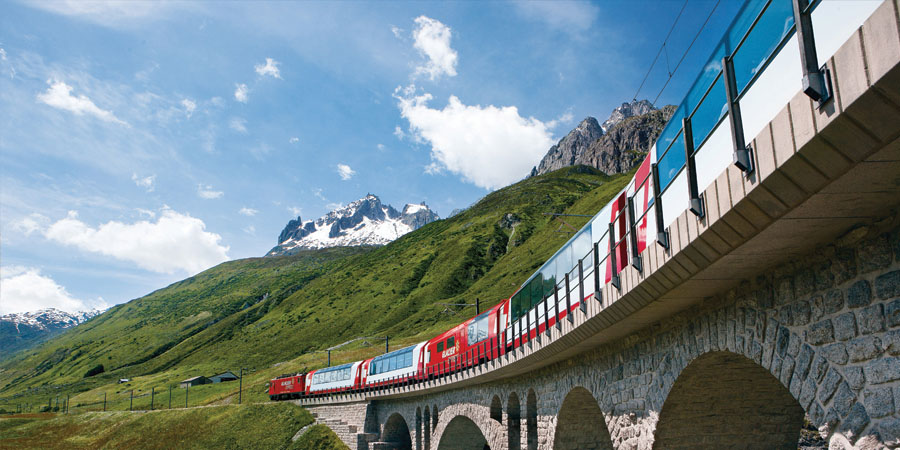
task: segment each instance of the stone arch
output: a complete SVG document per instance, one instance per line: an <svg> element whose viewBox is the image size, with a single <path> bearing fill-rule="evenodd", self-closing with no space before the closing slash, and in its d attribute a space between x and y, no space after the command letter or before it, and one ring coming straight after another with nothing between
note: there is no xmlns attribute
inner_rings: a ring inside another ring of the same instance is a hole
<svg viewBox="0 0 900 450"><path fill-rule="evenodd" d="M515 392L511 392L508 399L507 408L507 424L508 446L509 450L521 450L521 409L518 395Z"/></svg>
<svg viewBox="0 0 900 450"><path fill-rule="evenodd" d="M783 384L760 365L744 356L726 351L715 351L701 355L689 363L680 373L669 391L661 410L655 433L654 448L730 448L744 446L750 441L760 448L797 448L800 430L804 420L804 409Z"/></svg>
<svg viewBox="0 0 900 450"><path fill-rule="evenodd" d="M498 395L494 395L491 402L490 409L490 418L498 422L498 423L502 423L502 405L500 399Z"/></svg>
<svg viewBox="0 0 900 450"><path fill-rule="evenodd" d="M613 450L612 441L603 413L591 392L580 386L571 390L564 399L557 415L557 422L553 445L553 449L566 450Z"/></svg>
<svg viewBox="0 0 900 450"><path fill-rule="evenodd" d="M474 430L464 422L470 422L478 429L478 433L483 437L488 448L499 449L505 448L505 433L501 424L489 419L489 408L482 404L470 403L454 403L443 408L440 412L440 419L434 431L432 439L434 443L434 447L439 449L454 448L447 437L448 429L454 433L464 432L474 434ZM460 442L474 442L479 440L474 438L470 441L460 439ZM459 417L466 418L460 422ZM449 426L456 420L453 427ZM469 449L476 447L463 447ZM477 447L480 450L484 447Z"/></svg>
<svg viewBox="0 0 900 450"><path fill-rule="evenodd" d="M527 450L536 450L538 446L537 407L537 398L534 389L529 389L527 394L526 405L526 426L527 446Z"/></svg>
<svg viewBox="0 0 900 450"><path fill-rule="evenodd" d="M412 445L411 434L407 422L400 413L394 413L389 417L384 426L381 437L380 442L391 443L395 449L402 450L412 450Z"/></svg>
<svg viewBox="0 0 900 450"><path fill-rule="evenodd" d="M423 418L423 428L424 432L423 434L423 438L424 450L431 450L430 441L432 430L430 409L427 405L424 409Z"/></svg>
<svg viewBox="0 0 900 450"><path fill-rule="evenodd" d="M416 407L415 426L415 446L416 450L422 450L422 434L423 430L422 415L421 407Z"/></svg>
<svg viewBox="0 0 900 450"><path fill-rule="evenodd" d="M470 418L460 415L453 418L447 425L442 434L438 446L438 450L486 450L491 448L488 444L487 439L477 425Z"/></svg>

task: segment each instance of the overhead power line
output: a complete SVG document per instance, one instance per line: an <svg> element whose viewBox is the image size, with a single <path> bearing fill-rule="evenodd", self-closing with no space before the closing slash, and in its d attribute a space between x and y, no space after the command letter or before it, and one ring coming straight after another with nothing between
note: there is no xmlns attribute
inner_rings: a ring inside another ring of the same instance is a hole
<svg viewBox="0 0 900 450"><path fill-rule="evenodd" d="M635 94L632 101L636 101L639 93L643 87L657 61L665 48L669 38L674 30L678 22L688 3L688 0L685 0L684 4L676 17L664 41L660 47L658 52L652 63Z"/></svg>

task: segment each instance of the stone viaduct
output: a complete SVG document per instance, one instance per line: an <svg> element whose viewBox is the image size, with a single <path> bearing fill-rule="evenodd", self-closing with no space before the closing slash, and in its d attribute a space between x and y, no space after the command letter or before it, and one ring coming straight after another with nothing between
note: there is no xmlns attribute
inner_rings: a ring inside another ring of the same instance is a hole
<svg viewBox="0 0 900 450"><path fill-rule="evenodd" d="M669 249L652 244L643 255L643 271L629 265L622 271L620 289L609 284L568 321L504 356L463 372L411 386L300 401L354 449L511 449L796 448L803 424L829 442L830 448L900 448L900 179L900 17L897 0L885 0L826 62L833 85L833 98L823 106L798 92L749 143L755 169L747 175L731 164L701 193L706 209L702 218L686 210L669 227Z"/></svg>

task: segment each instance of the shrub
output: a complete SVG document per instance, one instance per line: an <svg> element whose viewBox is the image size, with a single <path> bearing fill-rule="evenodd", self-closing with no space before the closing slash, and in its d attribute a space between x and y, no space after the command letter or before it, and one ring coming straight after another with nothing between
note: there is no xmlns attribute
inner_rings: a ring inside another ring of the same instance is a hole
<svg viewBox="0 0 900 450"><path fill-rule="evenodd" d="M102 364L98 364L98 365L94 367L89 370L84 374L84 378L86 378L105 372L105 368Z"/></svg>

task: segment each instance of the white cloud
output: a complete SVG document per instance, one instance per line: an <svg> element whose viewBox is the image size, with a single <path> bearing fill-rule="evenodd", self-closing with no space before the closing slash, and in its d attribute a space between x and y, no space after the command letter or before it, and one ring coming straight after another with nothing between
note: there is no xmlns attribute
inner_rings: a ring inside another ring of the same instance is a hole
<svg viewBox="0 0 900 450"><path fill-rule="evenodd" d="M7 60L7 54L5 50L6 49L0 48L0 60L5 61Z"/></svg>
<svg viewBox="0 0 900 450"><path fill-rule="evenodd" d="M254 235L255 237L256 231L255 226L251 225L249 225L241 230L250 235Z"/></svg>
<svg viewBox="0 0 900 450"><path fill-rule="evenodd" d="M144 188L148 192L153 192L155 188L155 180L156 174L145 177L140 177L135 173L133 173L131 180L136 184L136 186Z"/></svg>
<svg viewBox="0 0 900 450"><path fill-rule="evenodd" d="M200 184L198 186L198 196L204 199L217 199L223 196L225 194L221 191L214 191L212 187L213 186Z"/></svg>
<svg viewBox="0 0 900 450"><path fill-rule="evenodd" d="M107 307L106 303L100 298L87 302L74 297L62 286L58 284L51 278L41 274L39 269L35 268L18 266L5 266L0 268L0 314L5 314L35 311L48 308L54 308L65 311L74 312L90 310L96 308L103 309Z"/></svg>
<svg viewBox="0 0 900 450"><path fill-rule="evenodd" d="M380 151L384 151L386 148L384 144L379 143L379 144L376 145L376 148Z"/></svg>
<svg viewBox="0 0 900 450"><path fill-rule="evenodd" d="M152 219L156 217L156 213L153 211L141 208L136 208L136 211L141 215L145 215Z"/></svg>
<svg viewBox="0 0 900 450"><path fill-rule="evenodd" d="M27 236L29 236L35 232L41 230L51 220L47 217L37 213L33 213L12 225L13 229Z"/></svg>
<svg viewBox="0 0 900 450"><path fill-rule="evenodd" d="M277 66L280 63L271 58L266 58L266 63L257 65L254 66L256 73L262 76L271 76L275 78L281 79L280 72Z"/></svg>
<svg viewBox="0 0 900 450"><path fill-rule="evenodd" d="M237 82L236 87L234 94L234 97L238 102L245 103L248 101L248 96L249 90L246 84L238 83Z"/></svg>
<svg viewBox="0 0 900 450"><path fill-rule="evenodd" d="M425 16L421 16L415 19L416 27L413 31L414 46L426 60L424 65L416 66L415 75L423 74L427 75L431 81L443 75L456 76L457 52L450 47L451 35L451 28L438 21Z"/></svg>
<svg viewBox="0 0 900 450"><path fill-rule="evenodd" d="M299 217L302 213L302 208L296 206L292 206L287 208L288 211L294 216L295 216Z"/></svg>
<svg viewBox="0 0 900 450"><path fill-rule="evenodd" d="M314 188L313 191L313 195L323 201L327 201L327 200L322 193L323 192L323 188Z"/></svg>
<svg viewBox="0 0 900 450"><path fill-rule="evenodd" d="M563 125L571 123L574 118L572 111L567 111L557 118L544 123L548 129L554 129L559 125Z"/></svg>
<svg viewBox="0 0 900 450"><path fill-rule="evenodd" d="M165 208L156 222L141 221L131 224L111 221L94 228L79 220L75 211L70 212L67 217L51 224L44 234L48 239L89 252L110 256L117 259L134 263L141 268L160 273L171 273L182 271L193 274L227 260L229 247L220 245L221 235L206 231L203 220Z"/></svg>
<svg viewBox="0 0 900 450"><path fill-rule="evenodd" d="M414 85L394 91L402 117L408 120L413 137L431 145L431 158L436 165L426 169L431 174L442 168L459 175L465 180L483 188L491 190L505 186L521 178L531 167L535 165L554 142L546 124L532 117L522 117L515 106L466 106L455 96L450 96L448 103L443 109L432 109L427 104L433 97L429 94L416 95Z"/></svg>
<svg viewBox="0 0 900 450"><path fill-rule="evenodd" d="M329 203L325 205L325 206L327 210L332 211L343 208L343 205L340 203Z"/></svg>
<svg viewBox="0 0 900 450"><path fill-rule="evenodd" d="M578 1L518 1L513 3L516 11L522 16L531 20L542 21L554 29L572 34L588 30L596 20L600 11L599 7L588 2Z"/></svg>
<svg viewBox="0 0 900 450"><path fill-rule="evenodd" d="M403 140L405 136L405 132L399 126L395 126L395 129L393 133L397 138L399 140Z"/></svg>
<svg viewBox="0 0 900 450"><path fill-rule="evenodd" d="M37 100L55 108L68 111L80 116L86 113L94 116L104 121L117 123L128 126L127 123L119 119L111 112L100 108L95 105L93 101L84 95L80 95L76 97L71 94L73 88L69 86L64 82L52 79L47 81L50 86L47 91L37 95Z"/></svg>
<svg viewBox="0 0 900 450"><path fill-rule="evenodd" d="M225 103L225 102L221 97L215 96L210 99L210 103L215 106L219 107L223 107Z"/></svg>
<svg viewBox="0 0 900 450"><path fill-rule="evenodd" d="M337 164L337 171L340 176L342 180L348 180L352 178L356 173L350 166L343 164Z"/></svg>
<svg viewBox="0 0 900 450"><path fill-rule="evenodd" d="M238 212L242 215L247 216L255 216L258 212L257 210L250 208L246 207L242 207Z"/></svg>
<svg viewBox="0 0 900 450"><path fill-rule="evenodd" d="M108 27L121 28L128 24L144 22L148 19L154 19L162 16L167 12L176 8L184 9L193 6L171 2L128 1L112 0L93 0L89 1L77 0L61 0L48 2L40 1L31 1L27 3L31 6L50 11L59 14L82 18Z"/></svg>
<svg viewBox="0 0 900 450"><path fill-rule="evenodd" d="M295 144L299 142L299 138L297 137L292 137L289 139L289 143L291 144Z"/></svg>
<svg viewBox="0 0 900 450"><path fill-rule="evenodd" d="M195 101L188 99L182 99L181 103L185 111L186 116L189 118L191 117L197 106Z"/></svg>
<svg viewBox="0 0 900 450"><path fill-rule="evenodd" d="M402 39L402 34L403 30L400 28L396 26L392 25L391 27L391 31L396 38L401 39Z"/></svg>
<svg viewBox="0 0 900 450"><path fill-rule="evenodd" d="M232 118L229 123L229 128L235 131L243 134L247 134L246 120L242 118Z"/></svg>

